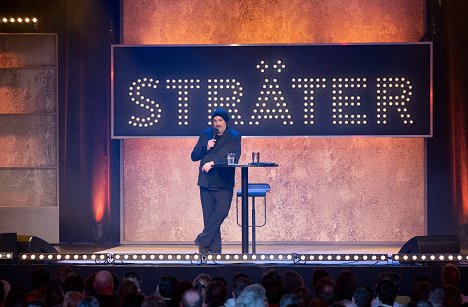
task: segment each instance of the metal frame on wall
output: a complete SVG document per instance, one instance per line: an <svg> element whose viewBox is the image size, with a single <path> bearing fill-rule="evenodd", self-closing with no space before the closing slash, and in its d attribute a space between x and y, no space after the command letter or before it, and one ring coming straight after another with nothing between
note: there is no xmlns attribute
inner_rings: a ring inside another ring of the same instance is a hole
<svg viewBox="0 0 468 307"><path fill-rule="evenodd" d="M113 45L112 53L112 138L178 136L194 136L211 124L210 114L216 107L224 107L229 113L231 118L230 125L246 136L333 136L432 137L432 43L388 43L382 44L243 45L199 45L195 46L177 45Z"/></svg>

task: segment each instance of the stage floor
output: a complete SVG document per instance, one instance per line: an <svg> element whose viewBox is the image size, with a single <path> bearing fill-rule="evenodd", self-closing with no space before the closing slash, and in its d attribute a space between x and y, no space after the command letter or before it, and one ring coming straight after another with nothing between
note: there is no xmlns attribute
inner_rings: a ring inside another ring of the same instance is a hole
<svg viewBox="0 0 468 307"><path fill-rule="evenodd" d="M388 244L359 243L300 243L257 243L256 248L256 254L266 253L273 254L283 253L312 254L317 254L321 253L326 254L397 254L403 244L396 243ZM198 248L193 244L187 243L181 244L159 243L157 244L121 244L117 245L107 244L62 244L54 246L60 253L185 253L198 253ZM241 253L242 248L240 243L225 243L223 246L223 254L228 254ZM252 246L249 246L249 252L252 252Z"/></svg>

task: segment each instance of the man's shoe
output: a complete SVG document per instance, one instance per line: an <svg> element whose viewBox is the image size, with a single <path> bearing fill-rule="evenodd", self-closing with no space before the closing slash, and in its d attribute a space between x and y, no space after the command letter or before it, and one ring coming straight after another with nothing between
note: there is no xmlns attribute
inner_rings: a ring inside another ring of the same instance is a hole
<svg viewBox="0 0 468 307"><path fill-rule="evenodd" d="M207 254L209 250L200 243L202 242L200 242L196 239L195 238L194 242L197 247L198 245L199 253L202 254Z"/></svg>

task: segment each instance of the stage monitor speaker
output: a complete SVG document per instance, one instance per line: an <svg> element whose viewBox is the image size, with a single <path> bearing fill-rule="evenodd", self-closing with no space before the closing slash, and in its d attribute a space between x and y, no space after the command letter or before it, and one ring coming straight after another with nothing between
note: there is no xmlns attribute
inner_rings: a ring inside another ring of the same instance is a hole
<svg viewBox="0 0 468 307"><path fill-rule="evenodd" d="M15 256L17 252L17 234L15 233L0 233L0 251L3 252L12 252Z"/></svg>
<svg viewBox="0 0 468 307"><path fill-rule="evenodd" d="M38 237L29 235L17 235L17 252L20 253L59 253L54 247L44 240Z"/></svg>
<svg viewBox="0 0 468 307"><path fill-rule="evenodd" d="M432 236L418 236L414 237L405 243L397 254L424 254L428 253L447 254L460 254L460 243L458 237L455 235L436 235Z"/></svg>

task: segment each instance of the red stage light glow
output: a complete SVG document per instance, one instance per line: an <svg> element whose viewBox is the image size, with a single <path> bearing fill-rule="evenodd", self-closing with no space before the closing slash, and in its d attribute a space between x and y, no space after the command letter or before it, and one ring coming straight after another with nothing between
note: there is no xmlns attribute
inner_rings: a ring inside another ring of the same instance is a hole
<svg viewBox="0 0 468 307"><path fill-rule="evenodd" d="M93 170L92 196L92 204L94 216L96 222L101 223L104 217L108 215L108 193L107 185L108 187L107 176L107 162L105 156L95 157L95 166Z"/></svg>

